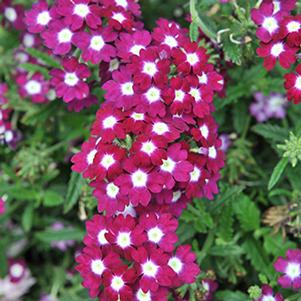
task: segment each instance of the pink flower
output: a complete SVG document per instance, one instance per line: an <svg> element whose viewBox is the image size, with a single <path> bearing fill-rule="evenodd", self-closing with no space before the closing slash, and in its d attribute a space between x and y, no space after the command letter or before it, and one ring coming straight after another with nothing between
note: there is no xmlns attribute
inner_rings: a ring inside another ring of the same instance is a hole
<svg viewBox="0 0 301 301"><path fill-rule="evenodd" d="M1 197L0 199L0 215L4 214L6 210L5 205L5 203L3 199Z"/></svg>
<svg viewBox="0 0 301 301"><path fill-rule="evenodd" d="M146 49L146 48L151 42L151 36L149 32L145 30L138 30L132 34L124 33L120 33L120 35L118 41L117 39L115 43L117 50L117 55L124 61L128 62L133 55L139 56L142 49Z"/></svg>
<svg viewBox="0 0 301 301"><path fill-rule="evenodd" d="M273 41L269 42L271 43L265 44L261 43L260 45L261 47L257 49L257 53L259 56L264 58L264 66L268 71L273 69L274 68L277 61L278 59L281 66L286 69L290 68L290 67L296 60L296 55L297 49L288 47L289 46L280 41L277 42Z"/></svg>
<svg viewBox="0 0 301 301"><path fill-rule="evenodd" d="M179 246L174 256L171 257L168 262L169 267L171 267L176 274L177 275L173 281L175 286L179 286L183 284L184 283L194 283L196 279L200 272L200 270L197 264L195 264L196 256L195 254L191 252L191 247L188 245Z"/></svg>
<svg viewBox="0 0 301 301"><path fill-rule="evenodd" d="M25 276L26 268L25 262L22 260L11 260L13 259L9 260L9 268L8 272L10 277L10 281L13 283L17 283L21 281L21 279Z"/></svg>
<svg viewBox="0 0 301 301"><path fill-rule="evenodd" d="M57 13L64 17L64 23L69 26L70 26L71 30L75 31L81 29L85 23L86 23L89 28L93 29L97 29L97 27L101 25L101 9L98 5L94 4L90 5L91 1L89 0L58 0L57 7Z"/></svg>
<svg viewBox="0 0 301 301"><path fill-rule="evenodd" d="M84 279L83 286L89 289L90 297L95 298L99 293L99 289L100 285L104 283L103 277L106 270L110 270L119 266L121 266L121 261L116 253L103 253L99 248L94 246L84 248L82 252L76 259L78 265L76 268Z"/></svg>
<svg viewBox="0 0 301 301"><path fill-rule="evenodd" d="M284 301L284 299L280 293L274 294L273 290L270 286L266 285L263 285L262 288L262 295L255 301L260 301L271 300L280 301Z"/></svg>
<svg viewBox="0 0 301 301"><path fill-rule="evenodd" d="M71 51L74 36L74 32L66 24L59 20L57 20L50 23L48 28L44 31L43 31L41 35L44 41L45 46L53 50L53 53L57 55L65 55Z"/></svg>
<svg viewBox="0 0 301 301"><path fill-rule="evenodd" d="M25 30L25 25L23 21L24 15L24 9L23 5L13 5L11 0L2 0L0 4L0 11L1 15L5 18L3 18L4 25L7 22L17 30Z"/></svg>
<svg viewBox="0 0 301 301"><path fill-rule="evenodd" d="M296 8L296 0L264 0L263 3L272 3L274 6L274 13L276 13L280 11L289 12Z"/></svg>
<svg viewBox="0 0 301 301"><path fill-rule="evenodd" d="M51 70L50 75L52 76L51 83L55 88L56 93L58 97L62 97L64 101L68 103L75 99L80 100L86 98L89 94L89 86L85 81L91 74L89 68L84 64L78 62L77 58L73 57L64 58L62 62L63 70L59 69L55 69Z"/></svg>
<svg viewBox="0 0 301 301"><path fill-rule="evenodd" d="M278 278L278 283L284 288L292 288L295 290L299 290L301 287L301 250L297 249L295 250L291 250L291 249L287 251L286 256L288 258L279 257L275 263L274 262L274 267L276 271L285 274Z"/></svg>
<svg viewBox="0 0 301 301"><path fill-rule="evenodd" d="M116 7L122 8L129 11L135 15L138 16L140 16L141 12L140 11L140 7L138 3L137 4L135 0L101 0L101 3L106 6L109 7L109 6L113 7L118 6Z"/></svg>
<svg viewBox="0 0 301 301"><path fill-rule="evenodd" d="M135 267L138 276L141 275L141 277L139 281L139 285L144 292L150 291L155 292L159 290L159 286L171 286L173 278L175 274L172 269L168 265L169 256L161 250L151 245L147 248L141 247L136 250L132 250L132 256L136 263Z"/></svg>
<svg viewBox="0 0 301 301"><path fill-rule="evenodd" d="M147 241L160 247L163 251L168 252L173 252L175 244L178 240L177 236L175 232L178 226L178 221L169 214L164 214L158 215L154 213L148 213L150 214L145 214L141 216L139 220L139 224L143 229L146 233L147 237Z"/></svg>
<svg viewBox="0 0 301 301"><path fill-rule="evenodd" d="M156 292L152 292L149 290L146 292L144 292L138 285L138 288L135 293L133 301L143 301L147 300L156 301L167 301L168 299L168 290L161 288L157 291Z"/></svg>
<svg viewBox="0 0 301 301"><path fill-rule="evenodd" d="M191 133L196 141L200 141L203 144L209 143L213 143L216 138L217 133L217 129L218 127L213 117L211 116L207 116L203 119L198 119L198 122L197 127L193 127L191 130Z"/></svg>
<svg viewBox="0 0 301 301"><path fill-rule="evenodd" d="M289 16L282 21L280 29L279 36L282 39L286 38L287 44L292 47L298 47L301 43L301 16Z"/></svg>
<svg viewBox="0 0 301 301"><path fill-rule="evenodd" d="M116 49L112 46L107 43L115 40L117 36L110 28L104 28L106 29L91 31L90 33L82 32L76 33L73 40L75 45L82 50L82 57L85 62L90 62L94 64L100 63L101 61L110 62L111 58L116 57Z"/></svg>
<svg viewBox="0 0 301 301"><path fill-rule="evenodd" d="M39 103L43 103L48 101L46 97L49 88L48 86L48 82L46 82L43 75L39 73L35 73L33 76L29 77L29 74L24 73L17 75L16 82L19 87L19 92L21 96L22 97L26 97L31 98L32 102Z"/></svg>
<svg viewBox="0 0 301 301"><path fill-rule="evenodd" d="M257 9L253 8L251 12L251 15L253 20L256 24L261 26L257 29L256 36L262 41L266 43L270 42L273 37L279 32L280 25L280 21L281 21L284 15L284 13L280 11L276 13L274 13L274 7L273 3L262 3L260 7Z"/></svg>
<svg viewBox="0 0 301 301"><path fill-rule="evenodd" d="M293 100L293 102L297 104L301 102L301 65L298 65L296 68L296 73L290 73L285 75L284 77L286 81L285 82L285 88L287 91L287 95L289 100Z"/></svg>
<svg viewBox="0 0 301 301"><path fill-rule="evenodd" d="M201 281L203 287L206 292L205 293L205 301L209 301L213 300L214 294L218 287L218 285L214 280L210 279L205 279Z"/></svg>
<svg viewBox="0 0 301 301"><path fill-rule="evenodd" d="M99 102L96 96L95 96L91 94L86 97L87 98L81 99L75 99L68 103L68 107L67 107L69 111L79 112L86 108L88 108L94 105L99 103Z"/></svg>
<svg viewBox="0 0 301 301"><path fill-rule="evenodd" d="M39 0L37 3L33 4L31 10L27 11L25 14L25 22L27 26L27 30L32 33L39 33L45 30L50 22L54 17L54 9L49 9L48 6L47 2L43 0Z"/></svg>

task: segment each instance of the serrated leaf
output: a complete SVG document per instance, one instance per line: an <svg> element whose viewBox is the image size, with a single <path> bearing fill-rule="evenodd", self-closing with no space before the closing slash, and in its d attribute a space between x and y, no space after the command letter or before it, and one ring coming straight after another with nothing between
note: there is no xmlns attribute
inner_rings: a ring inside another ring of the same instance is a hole
<svg viewBox="0 0 301 301"><path fill-rule="evenodd" d="M67 228L60 230L50 230L40 231L35 234L35 238L46 243L50 243L54 241L70 240L81 241L83 240L84 234L85 234L83 230L71 228L69 229Z"/></svg>
<svg viewBox="0 0 301 301"><path fill-rule="evenodd" d="M228 38L223 41L223 48L225 55L226 60L230 60L232 62L237 65L241 65L242 59L242 49L240 45L235 44L231 42L229 38Z"/></svg>
<svg viewBox="0 0 301 301"><path fill-rule="evenodd" d="M233 233L233 221L234 223L233 214L232 206L230 205L224 207L219 218L219 223L217 231L217 236L218 236L225 241L229 241L232 239Z"/></svg>
<svg viewBox="0 0 301 301"><path fill-rule="evenodd" d="M245 195L241 195L233 204L234 210L237 217L240 223L242 229L246 232L253 231L259 228L260 222L260 212L257 206L254 202L251 201L249 197Z"/></svg>
<svg viewBox="0 0 301 301"><path fill-rule="evenodd" d="M44 206L49 207L54 207L60 205L64 202L64 200L62 196L56 192L51 190L49 190L45 192L44 196L44 200L43 202Z"/></svg>
<svg viewBox="0 0 301 301"><path fill-rule="evenodd" d="M240 246L232 244L225 244L221 245L217 245L212 247L209 252L212 256L226 257L231 256L238 256L244 253L243 249Z"/></svg>
<svg viewBox="0 0 301 301"><path fill-rule="evenodd" d="M297 244L291 241L290 241L286 238L285 238L280 234L276 234L278 235L268 235L264 237L264 248L268 253L273 255L276 256L284 256L287 250L290 249L295 249Z"/></svg>
<svg viewBox="0 0 301 301"><path fill-rule="evenodd" d="M289 160L287 157L283 157L278 163L274 169L270 179L269 182L268 186L268 190L271 190L279 181L288 164Z"/></svg>
<svg viewBox="0 0 301 301"><path fill-rule="evenodd" d="M35 58L39 60L46 65L50 67L57 68L59 68L60 70L61 66L60 63L52 57L46 53L38 50L34 48L28 48L27 47L26 52Z"/></svg>
<svg viewBox="0 0 301 301"><path fill-rule="evenodd" d="M248 111L246 103L242 101L240 101L234 106L233 111L233 124L236 131L237 132L241 134L244 130L245 129L245 125L248 119Z"/></svg>
<svg viewBox="0 0 301 301"><path fill-rule="evenodd" d="M282 142L287 138L289 134L288 130L283 128L276 125L266 124L258 124L252 127L252 131L266 139L271 140L274 142Z"/></svg>
<svg viewBox="0 0 301 301"><path fill-rule="evenodd" d="M72 173L69 182L68 187L65 204L64 205L64 213L66 213L68 212L74 207L78 200L81 194L82 188L85 183L84 179L82 178L81 174L73 172Z"/></svg>

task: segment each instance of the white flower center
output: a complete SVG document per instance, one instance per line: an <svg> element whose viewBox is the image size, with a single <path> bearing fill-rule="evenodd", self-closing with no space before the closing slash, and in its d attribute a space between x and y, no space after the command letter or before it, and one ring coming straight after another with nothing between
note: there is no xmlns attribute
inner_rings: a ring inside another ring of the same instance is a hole
<svg viewBox="0 0 301 301"><path fill-rule="evenodd" d="M67 43L71 42L71 41L73 34L70 30L71 29L65 28L61 30L58 34L58 39L59 43Z"/></svg>
<svg viewBox="0 0 301 301"><path fill-rule="evenodd" d="M84 18L89 14L90 10L88 5L86 4L80 3L82 4L76 4L74 8L74 14L75 14L81 17L82 18Z"/></svg>
<svg viewBox="0 0 301 301"><path fill-rule="evenodd" d="M128 96L134 95L133 84L132 82L125 82L127 83L123 83L121 86L121 90L123 95Z"/></svg>
<svg viewBox="0 0 301 301"><path fill-rule="evenodd" d="M101 35L96 35L98 36L93 36L90 42L90 46L89 47L96 51L100 51L105 45L105 43Z"/></svg>
<svg viewBox="0 0 301 301"><path fill-rule="evenodd" d="M195 53L190 53L186 54L186 56L188 63L192 66L196 65L199 61L199 58L197 54Z"/></svg>
<svg viewBox="0 0 301 301"><path fill-rule="evenodd" d="M182 192L180 191L175 191L177 192L173 192L173 194L172 203L176 203L181 197L182 196Z"/></svg>
<svg viewBox="0 0 301 301"><path fill-rule="evenodd" d="M146 187L146 182L147 184L148 177L147 173L146 173L141 170L137 170L131 175L131 179L134 187L140 188L142 187Z"/></svg>
<svg viewBox="0 0 301 301"><path fill-rule="evenodd" d="M17 13L15 9L11 7L7 7L4 12L4 16L11 22L12 22L16 21L17 17Z"/></svg>
<svg viewBox="0 0 301 301"><path fill-rule="evenodd" d="M276 301L276 300L273 296L269 295L270 296L263 296L262 301Z"/></svg>
<svg viewBox="0 0 301 301"><path fill-rule="evenodd" d="M149 103L153 103L159 101L160 99L160 94L161 94L159 89L155 87L151 87L145 94L146 97Z"/></svg>
<svg viewBox="0 0 301 301"><path fill-rule="evenodd" d="M168 265L178 274L180 273L183 267L183 263L182 262L179 258L175 257L171 257L173 258L169 259Z"/></svg>
<svg viewBox="0 0 301 301"><path fill-rule="evenodd" d="M115 0L116 5L121 6L124 8L127 8L128 4L126 0Z"/></svg>
<svg viewBox="0 0 301 301"><path fill-rule="evenodd" d="M300 29L300 23L296 21L292 21L287 24L287 30L290 32L288 33L294 32L298 32Z"/></svg>
<svg viewBox="0 0 301 301"><path fill-rule="evenodd" d="M217 155L217 152L215 147L214 146L210 146L212 147L209 147L208 152L208 156L213 159L215 159Z"/></svg>
<svg viewBox="0 0 301 301"><path fill-rule="evenodd" d="M201 84L207 84L208 82L208 78L207 74L203 72L201 76L198 76L199 82Z"/></svg>
<svg viewBox="0 0 301 301"><path fill-rule="evenodd" d="M117 120L114 116L110 116L106 118L103 121L103 125L104 129L113 128L117 122Z"/></svg>
<svg viewBox="0 0 301 301"><path fill-rule="evenodd" d="M281 7L280 1L273 1L274 7L273 15L274 14L275 14L280 11Z"/></svg>
<svg viewBox="0 0 301 301"><path fill-rule="evenodd" d="M145 49L146 48L142 45L135 45L131 47L130 51L131 53L136 55L139 56L141 49Z"/></svg>
<svg viewBox="0 0 301 301"><path fill-rule="evenodd" d="M284 53L284 47L282 43L280 42L272 46L271 50L271 54L275 57L278 57L283 51Z"/></svg>
<svg viewBox="0 0 301 301"><path fill-rule="evenodd" d="M202 285L206 292L208 292L210 289L210 287L208 283L204 281L202 281Z"/></svg>
<svg viewBox="0 0 301 301"><path fill-rule="evenodd" d="M152 77L156 74L158 70L156 64L152 62L144 62L143 71L143 72L151 77Z"/></svg>
<svg viewBox="0 0 301 301"><path fill-rule="evenodd" d="M175 93L175 97L174 101L176 101L183 102L183 101L185 97L185 92L184 92L181 90L176 90Z"/></svg>
<svg viewBox="0 0 301 301"><path fill-rule="evenodd" d="M24 267L20 264L18 263L13 264L10 268L10 274L15 278L20 278L22 275L24 271Z"/></svg>
<svg viewBox="0 0 301 301"><path fill-rule="evenodd" d="M99 276L101 276L103 273L105 269L105 267L103 261L99 259L95 260L92 260L91 265L91 269L93 273Z"/></svg>
<svg viewBox="0 0 301 301"><path fill-rule="evenodd" d="M118 70L118 69L120 65L120 63L118 59L112 59L110 62L109 71L112 72L116 70Z"/></svg>
<svg viewBox="0 0 301 301"><path fill-rule="evenodd" d="M113 19L119 22L119 23L123 23L126 19L126 17L121 13L114 13L112 17L112 19Z"/></svg>
<svg viewBox="0 0 301 301"><path fill-rule="evenodd" d="M207 139L209 135L209 130L207 125L205 124L200 127L200 131L202 135L205 139Z"/></svg>
<svg viewBox="0 0 301 301"><path fill-rule="evenodd" d="M153 278L157 275L159 268L159 267L150 260L146 261L143 265L142 263L142 271L144 275L149 277Z"/></svg>
<svg viewBox="0 0 301 301"><path fill-rule="evenodd" d="M126 206L124 210L122 211L118 211L115 213L117 216L121 214L126 217L126 216L131 215L129 216L135 217L137 216L136 212L133 206L131 204L127 206Z"/></svg>
<svg viewBox="0 0 301 301"><path fill-rule="evenodd" d="M108 242L105 236L106 232L107 233L109 232L105 229L103 229L98 233L97 238L100 245L104 245L108 244Z"/></svg>
<svg viewBox="0 0 301 301"><path fill-rule="evenodd" d="M273 17L266 17L263 22L262 26L271 34L277 30L279 26L277 20Z"/></svg>
<svg viewBox="0 0 301 301"><path fill-rule="evenodd" d="M169 35L167 35L167 37L166 35L163 43L167 45L171 48L177 47L178 46L178 42L177 41L173 36Z"/></svg>
<svg viewBox="0 0 301 301"><path fill-rule="evenodd" d="M151 296L150 290L149 292L148 290L145 294L142 289L139 289L136 295L136 296L138 300L139 301L152 301Z"/></svg>
<svg viewBox="0 0 301 301"><path fill-rule="evenodd" d="M159 135L163 135L169 131L168 125L162 122L158 122L154 123L152 131Z"/></svg>
<svg viewBox="0 0 301 301"><path fill-rule="evenodd" d="M190 181L193 182L197 182L199 179L201 175L201 170L197 167L195 166L193 171L191 172L190 173Z"/></svg>
<svg viewBox="0 0 301 301"><path fill-rule="evenodd" d="M25 34L23 38L23 40L24 46L28 48L33 46L34 44L34 36L30 34Z"/></svg>
<svg viewBox="0 0 301 301"><path fill-rule="evenodd" d="M292 279L294 279L300 276L301 272L300 264L296 263L288 263L288 265L287 265L285 273Z"/></svg>
<svg viewBox="0 0 301 301"><path fill-rule="evenodd" d="M109 183L106 187L106 193L110 198L115 199L117 195L119 192L119 187L117 186L113 183Z"/></svg>
<svg viewBox="0 0 301 301"><path fill-rule="evenodd" d="M122 289L124 285L124 281L123 281L122 277L118 276L114 276L112 279L111 285L112 289L118 292Z"/></svg>
<svg viewBox="0 0 301 301"><path fill-rule="evenodd" d="M189 93L193 98L194 96L195 101L197 102L201 100L201 94L199 89L195 88L191 88L190 92Z"/></svg>
<svg viewBox="0 0 301 301"><path fill-rule="evenodd" d="M160 228L156 226L157 227L152 228L147 232L148 240L152 242L157 244L158 243L159 243L162 238L164 235L164 234Z"/></svg>
<svg viewBox="0 0 301 301"><path fill-rule="evenodd" d="M127 248L127 247L131 246L131 236L129 232L119 232L118 236L117 237L116 242L118 245L119 246L123 249Z"/></svg>
<svg viewBox="0 0 301 301"><path fill-rule="evenodd" d="M44 26L46 26L50 21L52 19L48 11L42 11L44 12L40 12L37 17L37 24Z"/></svg>
<svg viewBox="0 0 301 301"><path fill-rule="evenodd" d="M25 85L25 89L29 95L33 95L38 94L41 92L42 88L41 83L35 80L29 80Z"/></svg>
<svg viewBox="0 0 301 301"><path fill-rule="evenodd" d="M142 113L138 113L134 112L133 114L132 112L131 118L132 118L136 121L143 121L144 119L144 114Z"/></svg>
<svg viewBox="0 0 301 301"><path fill-rule="evenodd" d="M12 141L14 137L13 132L9 130L5 132L5 141L8 143Z"/></svg>
<svg viewBox="0 0 301 301"><path fill-rule="evenodd" d="M102 159L100 163L105 169L108 169L116 162L112 154L105 154Z"/></svg>
<svg viewBox="0 0 301 301"><path fill-rule="evenodd" d="M148 142L143 142L142 144L141 151L142 151L148 155L148 156L152 156L150 155L158 148L155 145L152 141L146 141Z"/></svg>
<svg viewBox="0 0 301 301"><path fill-rule="evenodd" d="M301 76L299 76L296 78L295 87L296 88L299 90L301 90Z"/></svg>
<svg viewBox="0 0 301 301"><path fill-rule="evenodd" d="M175 160L174 162L169 156L166 160L162 160L163 162L164 163L160 166L161 170L162 170L166 172L172 173L175 168L176 164Z"/></svg>
<svg viewBox="0 0 301 301"><path fill-rule="evenodd" d="M87 161L88 165L91 165L93 163L95 156L97 152L97 150L93 149L92 152L91 150L87 156Z"/></svg>
<svg viewBox="0 0 301 301"><path fill-rule="evenodd" d="M79 81L79 79L77 75L75 75L77 74L73 72L69 72L65 74L64 79L65 84L72 87L76 86Z"/></svg>

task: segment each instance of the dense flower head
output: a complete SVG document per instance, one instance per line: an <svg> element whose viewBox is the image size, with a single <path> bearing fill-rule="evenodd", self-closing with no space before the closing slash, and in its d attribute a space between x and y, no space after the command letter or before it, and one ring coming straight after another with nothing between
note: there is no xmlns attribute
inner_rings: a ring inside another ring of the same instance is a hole
<svg viewBox="0 0 301 301"><path fill-rule="evenodd" d="M282 273L283 275L278 278L278 283L284 288L291 288L295 290L299 290L301 287L301 251L298 249L295 250L289 249L286 254L286 258L280 257L278 258L274 264L274 267L276 271Z"/></svg>
<svg viewBox="0 0 301 301"><path fill-rule="evenodd" d="M23 30L25 29L25 25L23 20L24 16L24 9L23 5L19 4L13 4L13 1L9 0L2 0L0 4L0 12L2 17L3 15L2 23L3 21L4 25L10 26L17 30Z"/></svg>
<svg viewBox="0 0 301 301"><path fill-rule="evenodd" d="M288 99L292 101L297 104L301 102L301 65L298 65L296 68L295 72L289 73L284 76L285 78L285 87L287 91L287 93Z"/></svg>
<svg viewBox="0 0 301 301"><path fill-rule="evenodd" d="M284 95L277 93L271 93L271 94L267 96L263 95L263 93L259 92L258 92L254 94L254 101L250 106L250 111L251 115L255 117L258 122L264 122L271 118L283 119L286 115L286 112L287 100L284 96Z"/></svg>

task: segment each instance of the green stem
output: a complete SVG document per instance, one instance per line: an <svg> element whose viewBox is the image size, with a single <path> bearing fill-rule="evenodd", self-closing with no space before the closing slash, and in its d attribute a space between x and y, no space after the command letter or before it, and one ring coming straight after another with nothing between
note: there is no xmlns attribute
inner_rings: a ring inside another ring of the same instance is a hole
<svg viewBox="0 0 301 301"><path fill-rule="evenodd" d="M199 265L201 265L202 262L208 254L208 252L210 249L214 241L215 231L216 231L215 229L211 229L208 234L202 249L199 256L197 260Z"/></svg>
<svg viewBox="0 0 301 301"><path fill-rule="evenodd" d="M198 25L206 36L210 38L213 42L216 42L216 33L211 30L201 18L198 13L196 9L196 0L190 0L190 10L192 21Z"/></svg>

